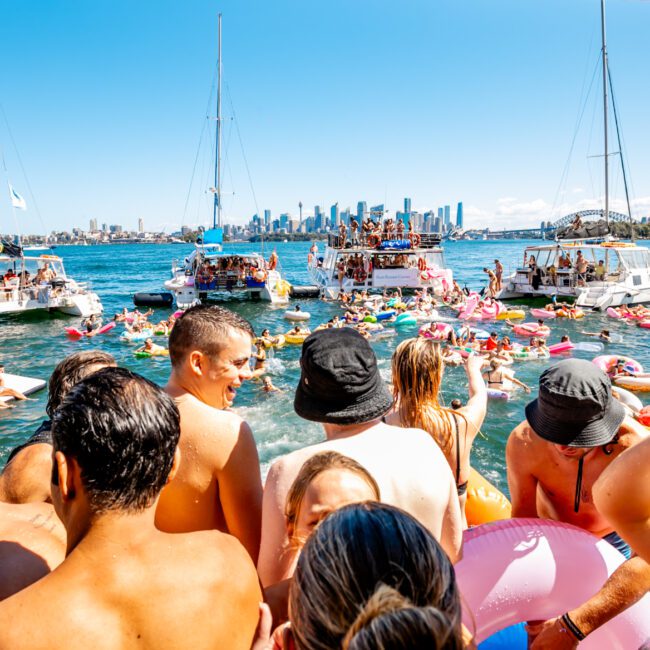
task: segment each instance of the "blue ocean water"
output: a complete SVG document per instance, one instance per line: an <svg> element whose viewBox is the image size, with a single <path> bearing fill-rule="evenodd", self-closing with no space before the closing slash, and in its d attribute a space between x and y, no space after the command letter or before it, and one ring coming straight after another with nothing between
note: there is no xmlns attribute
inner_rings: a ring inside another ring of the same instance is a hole
<svg viewBox="0 0 650 650"><path fill-rule="evenodd" d="M121 364L160 384L166 383L170 367L168 358L136 359L133 354L135 346L120 342L121 326L102 336L73 342L65 336L63 327L78 325L80 319L62 315L28 314L0 318L0 363L5 363L7 372L47 379L56 364L68 354L83 348L99 347L113 354ZM193 248L188 245L111 245L92 247L59 247L55 252L63 257L68 274L78 280L89 281L102 300L107 318L127 305L132 309L132 294L138 291L159 291L169 275L172 258L184 258ZM315 442L323 436L320 426L300 419L293 412L293 394L299 375L299 346L288 345L278 351L269 363L269 373L283 393L263 394L259 382L247 382L238 394L235 408L251 425L255 435L264 473L273 459L298 447ZM524 406L536 394L534 389L531 397L518 390L511 401L491 401L482 436L476 442L473 454L473 465L502 489L506 488L504 447L508 433L522 420ZM524 246L533 242L519 241L474 241L451 242L445 245L446 260L459 282L475 289L483 286L485 276L483 266L492 266L496 257L503 262L507 273L522 258ZM562 334L570 334L572 341L591 340L579 333L584 330L596 332L605 327L624 336L623 342L609 345L606 352L632 356L650 368L650 331L594 313L581 320L556 319L549 342L557 342ZM27 438L37 427L44 415L46 390L33 395L35 401L18 404L16 408L0 412L0 468L12 447ZM286 332L290 326L283 318L284 309L271 307L268 303L233 299L224 304L249 319L258 333L267 326L274 333ZM295 284L309 284L305 265L310 242L266 244L264 252L267 257L276 247L286 279ZM383 377L390 380L390 357L399 341L417 334L417 327L399 329L395 336L373 343ZM452 368L445 371L443 397L447 403L455 397L466 399L467 384L463 368ZM300 300L302 309L311 312L311 327L343 312L338 305L315 300ZM550 362L541 360L515 364L516 377L535 388L539 374ZM261 244L228 244L225 250L242 252L261 251ZM508 327L500 322L485 327L506 333ZM158 309L155 318L166 318L172 310ZM594 355L577 352L576 356L588 358Z"/></svg>

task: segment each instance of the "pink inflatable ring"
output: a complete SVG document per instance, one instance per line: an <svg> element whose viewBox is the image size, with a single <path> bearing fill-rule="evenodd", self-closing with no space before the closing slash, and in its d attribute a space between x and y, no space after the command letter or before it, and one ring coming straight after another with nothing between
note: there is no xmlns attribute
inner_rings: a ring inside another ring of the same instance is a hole
<svg viewBox="0 0 650 650"><path fill-rule="evenodd" d="M619 361L623 361L627 365L631 367L635 373L643 373L643 366L634 359L620 355L601 355L594 358L592 361L597 367L607 374L610 372Z"/></svg>
<svg viewBox="0 0 650 650"><path fill-rule="evenodd" d="M458 583L468 611L464 611L464 624L475 633L478 644L499 630L523 621L554 618L584 603L600 589L608 577L626 558L606 542L579 528L553 521L537 519L511 519L484 525L465 531L462 560L455 567ZM589 635L580 645L580 650L626 650L638 648L650 638L650 594L646 594L640 601Z"/></svg>

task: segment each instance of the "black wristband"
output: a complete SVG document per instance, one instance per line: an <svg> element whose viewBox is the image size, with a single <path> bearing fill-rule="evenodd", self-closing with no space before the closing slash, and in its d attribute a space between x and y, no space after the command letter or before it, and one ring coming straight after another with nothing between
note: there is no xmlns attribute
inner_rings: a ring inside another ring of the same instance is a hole
<svg viewBox="0 0 650 650"><path fill-rule="evenodd" d="M575 637L579 641L585 640L586 636L569 616L568 612L561 615L561 620L567 628Z"/></svg>

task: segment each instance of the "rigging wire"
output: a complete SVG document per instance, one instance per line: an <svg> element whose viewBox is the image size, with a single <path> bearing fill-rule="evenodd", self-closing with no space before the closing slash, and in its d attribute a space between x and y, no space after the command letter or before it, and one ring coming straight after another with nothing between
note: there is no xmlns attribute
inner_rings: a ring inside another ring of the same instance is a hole
<svg viewBox="0 0 650 650"><path fill-rule="evenodd" d="M566 193L566 186L568 182L568 176L570 164L579 130L587 107L587 103L592 90L599 64L598 61L594 68L589 86L582 102L582 106L578 114L574 128L574 132L567 157L554 199L551 212L553 213L558 206L559 195ZM586 74L583 83L581 95L583 95L586 81Z"/></svg>
<svg viewBox="0 0 650 650"><path fill-rule="evenodd" d="M632 221L632 216L628 186L621 137L619 126L617 106L615 100L614 91L611 76L611 72L608 63L607 71L614 115L619 151L624 187L628 211L628 216Z"/></svg>
<svg viewBox="0 0 650 650"><path fill-rule="evenodd" d="M250 170L244 148L238 121L236 115L230 91L228 84L226 84L226 92L230 105L234 123L238 137L243 158L255 206L256 212L260 216L260 212ZM262 235L261 243L262 245L262 255L264 255L264 239Z"/></svg>
<svg viewBox="0 0 650 650"><path fill-rule="evenodd" d="M45 233L47 228L41 215L37 202L24 166L12 132L3 106L4 105L0 104L0 110L16 155L18 161L22 171L36 214ZM4 163L4 156L3 154L3 165ZM17 223L15 227L19 227ZM5 172L6 170L6 164L5 166Z"/></svg>

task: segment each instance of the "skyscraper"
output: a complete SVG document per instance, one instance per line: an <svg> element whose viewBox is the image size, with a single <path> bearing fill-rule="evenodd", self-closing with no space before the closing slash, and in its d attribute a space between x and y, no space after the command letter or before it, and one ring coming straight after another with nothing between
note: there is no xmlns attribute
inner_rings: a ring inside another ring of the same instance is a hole
<svg viewBox="0 0 650 650"><path fill-rule="evenodd" d="M144 223L142 218L139 218L138 221L138 233L143 233L144 231Z"/></svg>
<svg viewBox="0 0 650 650"><path fill-rule="evenodd" d="M90 227L90 231L97 231L98 229L97 224L97 219L90 219L90 223L89 225Z"/></svg>
<svg viewBox="0 0 650 650"><path fill-rule="evenodd" d="M338 227L340 223L340 216L338 202L331 206L330 211L330 222L334 227Z"/></svg>
<svg viewBox="0 0 650 650"><path fill-rule="evenodd" d="M364 217L365 213L367 213L367 203L364 201L359 201L357 205L357 219L358 219L360 223L361 221Z"/></svg>
<svg viewBox="0 0 650 650"><path fill-rule="evenodd" d="M411 199L409 198L404 198L404 212L408 214L409 213L411 212Z"/></svg>
<svg viewBox="0 0 650 650"><path fill-rule="evenodd" d="M438 217L440 220L441 224L444 223L444 210L442 207L438 207Z"/></svg>
<svg viewBox="0 0 650 650"><path fill-rule="evenodd" d="M265 209L264 212L264 225L267 231L271 221L271 210L269 209Z"/></svg>
<svg viewBox="0 0 650 650"><path fill-rule="evenodd" d="M449 229L450 225L451 225L450 214L450 206L445 204L444 209L444 219L445 229Z"/></svg>
<svg viewBox="0 0 650 650"><path fill-rule="evenodd" d="M457 209L456 221L456 225L457 227L462 229L463 227L463 204L462 202L458 202Z"/></svg>

